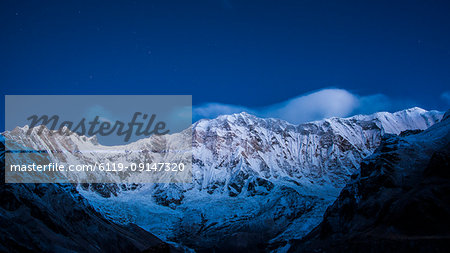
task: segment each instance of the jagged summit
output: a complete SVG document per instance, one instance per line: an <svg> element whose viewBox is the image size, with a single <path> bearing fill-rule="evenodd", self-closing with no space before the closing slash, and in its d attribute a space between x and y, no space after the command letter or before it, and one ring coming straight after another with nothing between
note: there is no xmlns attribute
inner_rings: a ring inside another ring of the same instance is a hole
<svg viewBox="0 0 450 253"><path fill-rule="evenodd" d="M193 124L193 128L201 128L207 125L209 126L214 124L214 122L221 123L227 122L242 125L250 124L271 125L283 128L287 126L292 127L303 126L301 125L319 124L325 122L330 123L334 121L349 120L372 120L376 119L386 124L389 119L404 117L408 118L424 117L432 118L432 120L439 119L442 117L443 113L438 111L428 111L419 107L413 107L408 109L403 110L392 113L388 112L379 112L368 115L362 115L362 114L344 118L335 117L327 118L320 120L297 124L293 124L281 119L275 118L261 118L246 112L245 111L238 113L226 115L221 115L213 119L201 119ZM23 133L29 131L29 125L15 127L11 132L14 133L18 132ZM83 140L87 140L93 143L98 143L96 136L78 136ZM390 128L388 133L400 133L400 131ZM42 127L42 126L33 127L32 133L36 132L38 128ZM430 126L433 122L425 121L426 127ZM48 132L50 131L45 125L43 128L43 132ZM421 126L416 129L424 128L422 124ZM63 129L68 129L65 125ZM72 133L73 135L77 135L76 133Z"/></svg>
<svg viewBox="0 0 450 253"><path fill-rule="evenodd" d="M360 120L364 119L369 120L377 119L381 120L384 118L389 117L393 118L397 117L409 117L413 116L415 117L423 115L433 115L437 118L441 117L443 113L436 110L428 111L419 107L410 108L391 113L392 112L378 112L371 114L367 115L361 114L343 118L337 117L332 117L314 121L297 124L293 124L286 121L282 119L274 118L261 118L252 114L245 112L237 113L226 115L221 115L213 119L202 119L193 124L195 126L201 123L204 124L207 122L215 121L222 122L226 121L231 122L239 122L238 119L242 123L246 122L251 123L263 121L285 125L295 126L307 124L340 119L341 120L351 120L353 119Z"/></svg>

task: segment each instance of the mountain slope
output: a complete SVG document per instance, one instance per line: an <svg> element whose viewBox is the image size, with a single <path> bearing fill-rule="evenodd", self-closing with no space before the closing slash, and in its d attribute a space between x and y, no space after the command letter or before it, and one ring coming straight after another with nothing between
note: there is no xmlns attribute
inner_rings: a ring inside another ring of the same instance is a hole
<svg viewBox="0 0 450 253"><path fill-rule="evenodd" d="M346 181L346 177L353 173L357 168L361 159L371 154L380 143L380 138L384 133L398 134L404 130L425 129L437 122L443 114L436 112L428 112L417 107L407 110L394 113L378 113L367 116L360 115L345 119L334 118L298 125L292 125L282 120L270 119L261 119L245 113L222 116L212 120L203 120L196 123L193 127L193 154L194 162L201 176L195 178L202 187L212 191L220 190L231 195L237 194L242 191L243 182L239 182L239 176L241 171L245 174L252 174L261 178L291 178L302 185L310 187L343 187ZM223 179L230 179L238 185L231 185Z"/></svg>
<svg viewBox="0 0 450 253"><path fill-rule="evenodd" d="M442 116L440 112L413 108L395 113L378 113L371 115L360 115L348 118L334 118L297 125L293 125L279 119L262 119L245 113L221 116L211 120L201 120L192 126L193 184L153 184L130 186L119 183L110 185L87 185L77 188L103 216L124 224L131 222L140 226L167 241L179 242L195 249L209 249L217 247L223 250L241 249L247 247L257 247L265 242L276 243L303 236L319 223L327 206L333 202L352 174L358 170L360 162L377 148L383 135L388 133L397 134L405 130L426 129L439 121ZM48 150L63 149L55 159L62 161L117 161L138 160L142 158L142 151L152 147L152 138L144 139L124 146L108 147L97 144L94 139L73 135L61 138L33 135L25 136L26 127L4 133L6 137L17 141L26 146L31 144L35 148ZM109 150L120 150L114 153L104 152ZM92 154L89 150L100 151Z"/></svg>
<svg viewBox="0 0 450 253"><path fill-rule="evenodd" d="M102 215L95 211L77 191L73 185L49 184L6 184L2 182L0 186L0 196L1 200L0 207L0 252L7 252L124 252L140 252L144 250L151 252L166 252L171 250L170 246L148 232L133 224L119 225L105 219ZM0 143L0 177L4 178L4 152L3 139Z"/></svg>
<svg viewBox="0 0 450 253"><path fill-rule="evenodd" d="M381 145L373 155L363 161L360 172L354 176L353 180L344 188L336 201L328 209L321 224L303 240L293 242L292 252L431 252L445 252L450 246L450 121L450 110L440 122L421 133L402 136L386 136Z"/></svg>

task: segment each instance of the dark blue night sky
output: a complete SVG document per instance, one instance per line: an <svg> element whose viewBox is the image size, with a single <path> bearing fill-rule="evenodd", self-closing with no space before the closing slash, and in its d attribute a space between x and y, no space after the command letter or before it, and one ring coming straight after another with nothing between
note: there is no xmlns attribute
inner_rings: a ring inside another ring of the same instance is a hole
<svg viewBox="0 0 450 253"><path fill-rule="evenodd" d="M2 94L192 94L194 105L213 102L252 107L274 104L309 92L329 87L341 88L360 95L383 94L392 98L412 101L423 108L444 110L449 107L450 73L450 1L222 1L218 0L194 1L5 1L0 2L0 79Z"/></svg>

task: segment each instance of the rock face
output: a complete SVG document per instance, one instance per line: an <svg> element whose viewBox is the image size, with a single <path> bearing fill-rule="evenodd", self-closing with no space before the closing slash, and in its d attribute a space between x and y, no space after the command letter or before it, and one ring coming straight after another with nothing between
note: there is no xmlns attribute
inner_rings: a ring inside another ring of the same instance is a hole
<svg viewBox="0 0 450 253"><path fill-rule="evenodd" d="M301 241L290 242L292 252L446 252L450 247L450 118L448 112L441 122L420 133L398 136L389 135L384 137L381 145L374 154L362 162L360 172L352 176L353 180L343 189L335 202L327 210L323 220L318 227Z"/></svg>
<svg viewBox="0 0 450 253"><path fill-rule="evenodd" d="M381 136L386 133L397 134L406 130L423 130L440 120L442 114L437 112L428 112L419 108L413 108L408 110L395 113L378 113L367 116L360 115L345 119L337 118L297 125L292 125L282 120L270 119L262 119L245 113L222 116L212 120L202 120L193 125L194 150L193 156L196 167L194 170L196 185L210 192L225 192L231 196L240 194L251 177L263 179L284 179L289 178L300 184L309 188L333 187L342 188L345 184L349 175L355 172L361 160L371 154L380 143Z"/></svg>
<svg viewBox="0 0 450 253"><path fill-rule="evenodd" d="M170 246L136 225L129 224L125 226L114 223L106 219L91 207L85 198L80 195L74 186L70 185L50 184L6 184L2 182L0 186L0 251L5 252L109 252L140 252L144 250L151 252L166 252L171 250ZM4 178L4 149L3 140L0 144L1 168L0 177Z"/></svg>
<svg viewBox="0 0 450 253"><path fill-rule="evenodd" d="M123 224L134 223L151 232L164 240L180 243L198 250L231 250L247 248L264 247L265 242L275 246L293 238L301 238L320 222L327 206L333 202L350 178L359 168L359 163L377 148L384 134L398 134L406 130L424 130L441 120L442 113L434 111L429 112L419 108L414 108L394 113L378 113L371 115L360 115L349 118L334 118L297 125L293 125L278 119L262 119L245 113L221 116L211 120L202 120L192 125L193 165L192 170L193 182L189 184L165 184L125 185L120 183L107 185L85 185L77 188L93 207L107 218ZM97 152L93 155L84 156L79 152L74 155L70 152L60 153L61 157L54 158L64 161L83 161L102 160L117 161L133 159L139 160L139 156L124 150L140 150L151 147L151 141L144 139L126 146L108 147L100 145L91 138L73 135L67 138L55 139L24 135L26 128L18 128L13 131L4 133L6 137L35 148L51 150L55 147L69 150L87 148L98 151L116 149L123 150L113 156L101 155L108 152Z"/></svg>

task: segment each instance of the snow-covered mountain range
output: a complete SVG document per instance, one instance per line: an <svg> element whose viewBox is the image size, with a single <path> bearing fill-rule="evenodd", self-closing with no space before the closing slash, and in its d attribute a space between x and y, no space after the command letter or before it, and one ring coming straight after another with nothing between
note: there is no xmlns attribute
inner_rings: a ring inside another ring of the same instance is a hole
<svg viewBox="0 0 450 253"><path fill-rule="evenodd" d="M407 132L401 135L384 135L381 144L373 154L362 161L360 170L352 176L351 181L345 186L336 200L327 210L321 223L314 230L301 240L293 240L278 247L290 252L446 252L450 246L450 109L444 116L441 121L424 131Z"/></svg>
<svg viewBox="0 0 450 253"><path fill-rule="evenodd" d="M79 185L78 190L104 216L120 223L135 223L166 241L179 243L193 249L210 249L217 247L223 250L259 246L263 241L273 245L294 238L301 238L320 222L327 206L334 201L353 173L357 171L362 160L373 153L380 144L383 134L399 134L407 130L426 129L439 121L444 113L414 108L394 113L381 112L370 115L359 115L348 118L334 118L296 125L277 119L263 119L244 113L221 116L215 119L197 121L192 127L192 184L154 184L128 185L118 181L114 184ZM145 158L142 152L128 152L132 150L147 150L155 144L153 137L123 146L109 147L98 144L95 139L77 135L63 136L26 135L27 126L2 133L7 139L11 139L22 145L42 150L63 149L54 159L64 162L87 161L138 161ZM171 142L158 142L158 145L167 145ZM106 150L120 150L112 154ZM88 150L96 152L82 152Z"/></svg>

